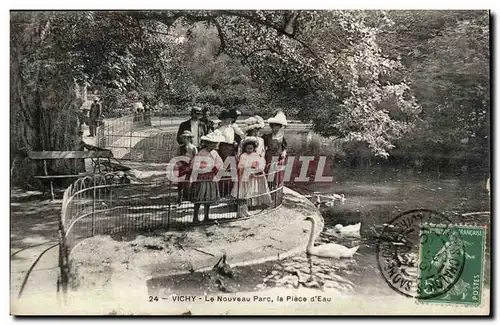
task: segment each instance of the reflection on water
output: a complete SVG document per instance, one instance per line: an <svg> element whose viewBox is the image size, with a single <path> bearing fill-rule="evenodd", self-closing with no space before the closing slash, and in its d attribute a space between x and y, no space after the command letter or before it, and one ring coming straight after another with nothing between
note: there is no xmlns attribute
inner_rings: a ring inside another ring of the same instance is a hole
<svg viewBox="0 0 500 325"><path fill-rule="evenodd" d="M489 224L488 218L483 215L471 215L466 218L459 215L467 212L480 211L489 211L489 199L482 180L462 179L439 179L427 177L398 174L366 178L362 181L349 179L320 184L296 184L293 188L306 196L318 191L325 194L344 193L347 200L342 204L337 204L332 207L320 207L325 223L325 228L314 245L333 242L349 247L360 245L360 248L353 258L340 260L314 257L308 258L305 253L281 261L269 262L257 265L234 268L234 279L223 278L214 272L186 274L152 279L148 283L150 294L160 295L183 294L213 294L223 292L234 292L257 291L276 286L293 287L303 286L320 290L333 290L363 295L392 295L396 294L385 282L378 269L376 254L376 241L374 237L383 228L382 224L388 221L404 211L420 208L432 209L444 213L456 222L472 222ZM361 238L341 238L335 234L334 226L339 223L343 225L353 224L361 222ZM486 282L489 287L489 263L487 263ZM489 248L486 255L489 261Z"/></svg>

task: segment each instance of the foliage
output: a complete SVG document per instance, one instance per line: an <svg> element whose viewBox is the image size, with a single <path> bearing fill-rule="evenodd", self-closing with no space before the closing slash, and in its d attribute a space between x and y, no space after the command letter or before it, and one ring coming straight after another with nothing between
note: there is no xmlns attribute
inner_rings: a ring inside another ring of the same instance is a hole
<svg viewBox="0 0 500 325"><path fill-rule="evenodd" d="M377 28L367 26L364 21L365 16L362 12L334 11L171 11L167 12L139 12L133 14L137 19L163 21L168 27L183 26L203 26L209 37L203 38L204 42L218 36L218 48L213 47L213 43L194 44L196 49L211 48L212 52L204 50L203 55L187 47L189 65L174 77L179 88L170 88L171 92L187 101L207 100L221 106L250 103L256 108L266 106L285 108L286 114L312 121L316 131L323 135L341 137L348 141L361 141L367 143L376 155L387 156L393 141L408 132L419 109L406 84L394 77L401 64L382 55L376 41ZM234 78L224 74L225 70L243 81L237 85L229 84L224 92L216 87ZM188 35L195 38L200 32L199 27L188 29ZM248 70L241 69L235 59L239 60ZM213 69L223 71L217 77ZM211 27L211 35L206 29Z"/></svg>
<svg viewBox="0 0 500 325"><path fill-rule="evenodd" d="M489 20L487 11L394 11L387 15L396 22L387 33L380 36L382 46L386 52L400 56L405 64L405 70L412 88L422 107L422 119L413 133L408 137L400 142L403 152L412 152L416 156L444 156L449 159L460 159L462 164L487 166L489 159L490 114L489 61Z"/></svg>
<svg viewBox="0 0 500 325"><path fill-rule="evenodd" d="M313 122L314 130L323 136L368 147L376 156L387 157L393 148L420 154L441 152L475 152L486 160L489 150L489 37L487 12L473 11L247 11L195 10L191 11L52 12L12 12L11 20L11 128L20 131L12 137L11 146L16 152L22 148L43 150L72 148L76 142L77 125L76 110L81 104L81 96L74 84L87 84L98 91L108 115L125 108L138 100L151 107L165 107L166 111L177 114L193 104L208 107L214 114L222 109L236 106L251 114L256 113L268 117L278 109L290 116Z"/></svg>

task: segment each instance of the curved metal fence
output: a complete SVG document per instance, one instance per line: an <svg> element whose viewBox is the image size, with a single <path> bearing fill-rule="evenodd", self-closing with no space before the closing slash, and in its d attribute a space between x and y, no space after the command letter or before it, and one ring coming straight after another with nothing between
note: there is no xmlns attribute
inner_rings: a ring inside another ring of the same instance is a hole
<svg viewBox="0 0 500 325"><path fill-rule="evenodd" d="M257 195L241 198L239 185L230 178L223 178L217 182L211 179L191 181L187 180L174 182L166 178L159 181L146 183L128 183L116 173L100 174L80 178L65 190L63 198L59 233L60 247L59 262L60 272L59 283L65 293L67 289L70 269L70 256L73 249L83 240L93 236L140 230L187 228L198 224L221 223L248 217L257 211L278 207L283 201L283 170L279 170L265 176L267 181L267 189ZM200 199L197 195L197 189L206 187L215 192L208 199ZM201 222L200 218L207 218Z"/></svg>

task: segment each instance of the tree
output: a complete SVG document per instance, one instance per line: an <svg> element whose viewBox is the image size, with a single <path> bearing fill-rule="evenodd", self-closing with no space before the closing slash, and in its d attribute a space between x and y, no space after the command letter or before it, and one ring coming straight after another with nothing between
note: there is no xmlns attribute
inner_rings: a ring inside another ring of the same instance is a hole
<svg viewBox="0 0 500 325"><path fill-rule="evenodd" d="M82 104L83 99L77 85L89 81L100 88L117 89L121 92L138 87L144 74L154 70L145 60L155 56L158 52L155 46L146 47L144 43L147 39L141 37L141 29L129 27L136 21L129 17L121 15L86 12L12 12L11 17L11 130L16 130L11 137L12 163L15 163L11 177L25 183L33 182L31 177L35 172L34 167L25 157L28 150L75 150L79 141L78 137L79 125L79 108ZM53 165L48 167L64 172L69 166Z"/></svg>
<svg viewBox="0 0 500 325"><path fill-rule="evenodd" d="M11 130L15 130L11 135L11 163L15 164L19 160L19 169L14 168L12 178L27 182L34 171L34 166L26 162L26 153L30 150L70 150L75 148L78 121L76 110L82 103L76 90L75 82L71 65L67 64L70 60L69 53L61 51L57 40L63 31L57 29L53 14L44 12L35 13L13 13L11 18L11 50L10 54L11 70L11 94L10 98L11 112Z"/></svg>
<svg viewBox="0 0 500 325"><path fill-rule="evenodd" d="M489 155L489 113L490 100L489 77L489 19L487 11L394 11L387 14L395 22L389 30L379 36L384 52L401 57L408 80L422 108L421 120L410 137L402 140L399 144L404 152L411 152L417 157L425 157L433 164L441 156L446 162L456 162L461 168L468 165L488 167Z"/></svg>
<svg viewBox="0 0 500 325"><path fill-rule="evenodd" d="M366 143L376 155L387 156L395 141L409 131L419 110L400 71L403 67L399 61L384 56L377 43L378 33L386 26L370 27L365 13L356 11L208 11L52 12L21 12L12 14L11 86L13 114L11 128L24 130L12 140L12 149L27 148L31 150L64 150L73 147L77 130L73 122L81 100L74 90L76 83L89 83L100 91L106 107L116 108L127 103L127 93L136 90L140 97L147 95L150 100L182 103L203 102L217 106L246 105L254 109L276 107L282 108L290 115L313 121L315 130L321 134ZM187 60L191 54L196 54L194 59ZM208 36L204 42L201 35Z"/></svg>
<svg viewBox="0 0 500 325"><path fill-rule="evenodd" d="M215 29L219 38L218 54L223 53L238 59L250 69L252 79L259 85L259 89L276 106L285 107L288 114L297 115L307 120L312 120L316 131L323 135L340 137L348 141L361 141L367 143L376 155L387 156L393 141L408 132L419 109L404 80L398 80L397 72L402 68L400 62L384 57L381 53L376 40L378 29L367 25L364 12L338 11L177 11L159 12L144 11L131 13L137 20L161 22L168 29L180 24L188 26L202 21Z"/></svg>

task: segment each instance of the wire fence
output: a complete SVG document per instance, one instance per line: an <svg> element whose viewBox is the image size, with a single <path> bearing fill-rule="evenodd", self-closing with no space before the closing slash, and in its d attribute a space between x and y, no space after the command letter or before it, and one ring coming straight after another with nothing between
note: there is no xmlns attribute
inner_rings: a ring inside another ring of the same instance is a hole
<svg viewBox="0 0 500 325"><path fill-rule="evenodd" d="M134 161L157 162L167 162L175 155L178 145L176 141L176 133L175 126L179 123L172 118L141 113L106 121L97 129L97 146L111 150L115 158Z"/></svg>
<svg viewBox="0 0 500 325"><path fill-rule="evenodd" d="M105 121L97 130L97 146L111 150L115 158L134 161L159 163L168 162L177 155L178 144L176 140L176 135L179 124L190 117L169 117L154 113L138 113ZM318 136L313 134L310 124L290 121L286 131L289 145L288 150L290 154L298 154L313 150L317 155L320 151L331 152L339 151L331 148L332 140L323 139L323 144L318 143ZM270 132L267 125L261 132L265 133ZM244 130L244 124L240 119L239 124ZM211 119L217 125L218 119Z"/></svg>
<svg viewBox="0 0 500 325"><path fill-rule="evenodd" d="M63 196L59 235L60 245L59 264L60 272L59 282L64 292L67 291L70 273L70 255L75 246L84 239L96 236L130 231L164 229L184 229L201 224L222 223L249 217L254 213L280 206L283 199L283 170L279 170L268 175L264 175L266 190L255 195L241 195L242 182L234 181L230 178L223 178L218 181L211 179L186 180L175 182L165 178L155 182L127 184L117 173L101 174L80 178L67 188Z"/></svg>

